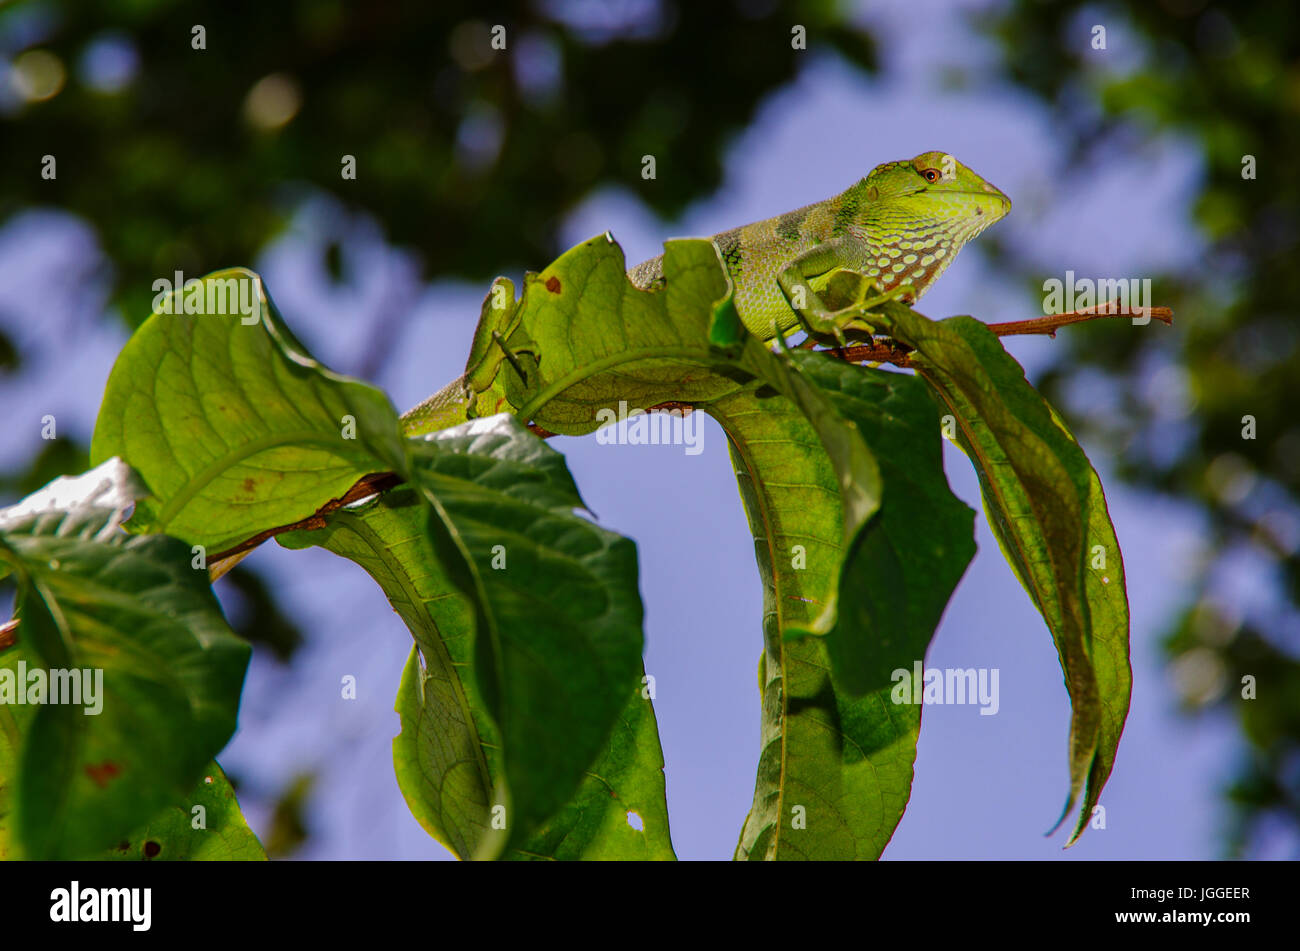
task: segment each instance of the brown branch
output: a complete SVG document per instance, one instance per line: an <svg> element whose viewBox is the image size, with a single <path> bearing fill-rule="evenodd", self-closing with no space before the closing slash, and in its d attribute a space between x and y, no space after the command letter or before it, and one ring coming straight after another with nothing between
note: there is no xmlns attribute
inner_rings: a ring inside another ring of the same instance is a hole
<svg viewBox="0 0 1300 951"><path fill-rule="evenodd" d="M1135 309L1118 307L1115 302L1109 301L1091 307L1056 315L1049 315L1033 319L992 324L986 325L997 335L1045 334L1054 337L1057 329L1070 324L1097 319L1146 316L1170 325L1173 321L1173 312L1169 307L1157 306Z"/></svg>
<svg viewBox="0 0 1300 951"><path fill-rule="evenodd" d="M17 640L17 630L19 619L16 617L0 625L0 651L4 651L15 644Z"/></svg>
<svg viewBox="0 0 1300 951"><path fill-rule="evenodd" d="M340 498L330 500L312 515L291 524L265 530L209 559L214 567L228 559L234 559L213 576L213 581L235 564L238 559L270 538L289 531L321 529L327 525L326 516L345 506L402 484L403 480L394 473L373 473L362 478ZM1135 311L1129 308L1119 308L1115 302L1109 301L1088 308L1026 320L988 324L988 328L998 336L1044 334L1054 337L1057 329L1075 323L1105 318L1147 316L1172 325L1172 309L1156 306ZM914 366L909 354L912 349L891 339L867 344L821 351L833 357L856 363L864 362L887 363L906 368ZM678 410L685 414L695 409L691 404L678 401L667 401L647 408L647 412ZM528 429L542 438L552 438L555 434L529 421ZM7 633L0 627L0 637Z"/></svg>
<svg viewBox="0 0 1300 951"><path fill-rule="evenodd" d="M670 400L647 407L644 412L649 413L667 411L680 411L683 416L695 410L693 404ZM529 422L526 427L536 435L544 439L551 438L559 434L546 430L534 422Z"/></svg>
<svg viewBox="0 0 1300 951"><path fill-rule="evenodd" d="M215 582L251 551L274 536L296 530L314 530L326 527L328 515L345 506L396 487L404 482L395 472L369 474L358 481L341 497L328 501L313 514L295 522L262 531L244 541L209 558L210 579ZM684 414L695 410L691 404L674 401L667 401L648 408L647 412L677 409ZM530 422L528 428L543 439L558 435ZM5 631L0 627L0 636Z"/></svg>
<svg viewBox="0 0 1300 951"><path fill-rule="evenodd" d="M908 355L912 349L904 345L890 340L879 343L858 345L840 349L831 349L824 352L831 356L855 363L865 362L886 363L906 368L912 367L913 363Z"/></svg>
<svg viewBox="0 0 1300 951"><path fill-rule="evenodd" d="M329 500L310 516L293 523L265 530L238 544L211 557L208 561L216 563L251 550L270 538L289 531L321 529L326 526L325 516L345 506L377 494L403 482L394 472L370 474L361 478L342 497Z"/></svg>
<svg viewBox="0 0 1300 951"><path fill-rule="evenodd" d="M1111 300L1094 306L1065 313L1024 320L986 324L989 330L999 336L1044 334L1054 338L1058 329L1071 324L1100 319L1148 316L1169 325L1173 323L1173 313L1170 307L1158 306L1137 309L1121 308ZM893 341L874 343L824 351L830 355L852 362L888 363L902 367L910 367L914 365L908 355L912 349Z"/></svg>

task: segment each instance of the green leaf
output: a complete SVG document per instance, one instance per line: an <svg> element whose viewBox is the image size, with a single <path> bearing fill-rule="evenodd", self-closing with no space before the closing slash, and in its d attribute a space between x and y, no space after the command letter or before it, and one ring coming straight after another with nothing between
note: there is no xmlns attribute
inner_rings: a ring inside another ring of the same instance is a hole
<svg viewBox="0 0 1300 951"><path fill-rule="evenodd" d="M635 691L617 718L608 742L597 760L586 770L580 787L558 813L534 832L523 846L510 852L510 858L572 860L672 860L676 858L671 843L665 786L664 764L652 701Z"/></svg>
<svg viewBox="0 0 1300 951"><path fill-rule="evenodd" d="M561 456L504 414L443 431L412 447L414 481L371 502L332 513L323 529L279 537L288 548L316 544L354 560L376 579L417 640L419 656L408 663L397 701L403 730L393 743L398 778L413 812L430 833L459 856L584 857L611 855L671 857L660 754L650 705L640 697L641 612L633 544L573 513L582 504ZM508 836L492 835L490 807L505 804ZM633 808L643 816L645 831L629 837L625 813Z"/></svg>
<svg viewBox="0 0 1300 951"><path fill-rule="evenodd" d="M574 514L583 504L559 454L504 414L438 434L411 447L413 477L447 529L447 539L466 555L463 590L471 588L478 595L474 666L479 689L503 737L503 771L512 802L506 844L514 845L568 801L584 770L601 751L630 691L639 687L642 615L634 543Z"/></svg>
<svg viewBox="0 0 1300 951"><path fill-rule="evenodd" d="M16 573L18 584L16 644L0 652L0 731L7 737L0 760L10 771L4 780L7 806L0 805L10 836L30 859L84 857L110 847L190 790L206 765L232 735L250 649L229 630L203 571L192 568L189 545L161 536L131 537L120 531L122 504L136 492L131 472L116 458L77 479L62 479L0 515L0 560ZM33 703L32 686L55 683L49 669L90 673L77 680L81 703Z"/></svg>
<svg viewBox="0 0 1300 951"><path fill-rule="evenodd" d="M327 501L340 497L364 474L400 469L403 456L395 412L382 391L322 368L293 337L276 312L257 274L238 268L209 275L193 285L195 291L168 296L169 302L192 300L199 291L211 295L212 308L234 313L154 313L135 333L114 363L91 445L92 464L119 455L139 472L154 498L140 501L130 525L136 531L168 533L215 554L269 528L305 519ZM254 313L245 316L232 306L219 308L217 292L237 288Z"/></svg>
<svg viewBox="0 0 1300 951"><path fill-rule="evenodd" d="M726 339L711 336L713 310L728 307L729 282L712 241L697 239L670 240L665 246L666 287L653 291L642 291L626 279L624 253L609 235L600 235L568 251L542 272L526 274L520 300L505 319L485 303L475 343L500 323L507 326L501 344L510 351L514 364L502 357L496 374L464 411L471 417L507 411L556 433L580 436L602 427L623 401L627 410L673 401L692 403L716 398L742 385L746 375L736 367ZM432 414L418 407L404 416L408 433L420 433L449 421L448 413ZM500 287L513 289L511 282L498 279Z"/></svg>
<svg viewBox="0 0 1300 951"><path fill-rule="evenodd" d="M208 765L198 783L185 799L160 811L142 828L137 830L100 858L118 861L156 860L161 861L243 861L266 860L266 853L240 812L231 783L217 763L213 760Z"/></svg>
<svg viewBox="0 0 1300 951"><path fill-rule="evenodd" d="M856 603L863 593L841 583L857 577L853 562L845 569L845 518L841 495L842 478L815 427L794 402L771 387L757 384L706 407L727 431L741 493L755 539L755 550L764 587L764 651L760 665L763 716L762 743L754 803L737 845L737 858L845 860L877 858L891 837L909 798L920 718L920 706L894 703L888 686L854 697L832 678L831 638L812 636L790 639L785 632L816 630L838 590L840 622L834 637L871 636L858 627L870 620L870 611ZM864 376L839 379L840 368L825 369L809 363L814 379L830 393L840 390L844 412L861 414L868 430L870 415L854 401L900 401L917 416L915 387L905 379L875 381L886 374L851 368ZM822 430L839 427L845 439L860 439L860 432L837 414L817 413ZM938 439L937 426L922 423L910 437L921 443ZM886 481L882 498L903 507L904 498ZM876 542L868 535L859 541L859 550L869 555ZM922 473L915 476L932 488L934 475ZM866 678L889 680L888 671L879 670ZM896 424L904 431L910 414Z"/></svg>
<svg viewBox="0 0 1300 951"><path fill-rule="evenodd" d="M21 759L22 737L35 710L32 706L19 707L12 704L0 704L0 861L14 860L21 857L21 848L15 837L13 822L14 798ZM22 647L11 646L0 652L0 662L9 663L12 659L21 655Z"/></svg>
<svg viewBox="0 0 1300 951"><path fill-rule="evenodd" d="M956 421L959 442L977 468L987 515L1006 557L1048 625L1057 648L1072 706L1069 746L1069 790L1061 821L1081 799L1081 809L1070 843L1074 842L1087 824L1111 768L1129 704L1128 613L1121 556L1098 478L1080 447L1025 378L1023 370L982 323L966 316L934 323L902 306L887 306L884 324L896 339L914 349L917 369ZM1106 558L1105 570L1092 569L1096 545Z"/></svg>
<svg viewBox="0 0 1300 951"><path fill-rule="evenodd" d="M670 841L662 754L651 702L635 693L618 719L604 751L587 770L577 792L563 808L517 848L512 849L503 857L518 860L670 860L675 858ZM439 715L442 707L431 694L447 685L438 683L421 667L419 653L414 649L403 675L396 706L403 727L392 743L399 784L413 813L430 834L447 845L440 823L441 810L451 804L450 796L438 783L447 773L439 757L446 745L447 720ZM495 766L493 739L497 733L489 727L479 739ZM630 824L634 816L639 819L639 828ZM480 820L480 835L487 820ZM486 809L474 810L484 816Z"/></svg>
<svg viewBox="0 0 1300 951"><path fill-rule="evenodd" d="M1130 616L1122 554L1110 516L1100 478L1089 464L1088 522L1085 548L1087 563L1084 580L1091 629L1090 654L1098 687L1101 716L1096 754L1089 772L1082 808L1069 842L1075 841L1083 831L1113 768L1130 704L1132 683L1130 656ZM1055 411L1051 410L1053 419L1071 439L1075 438Z"/></svg>
<svg viewBox="0 0 1300 951"><path fill-rule="evenodd" d="M474 614L470 601L452 580L431 540L429 506L415 489L403 485L377 498L330 514L323 529L288 533L276 538L287 549L316 545L355 562L374 578L414 637L424 664L420 677L413 677L410 662L398 692L399 713L418 701L419 719L409 730L404 718L402 735L393 742L398 781L416 817L431 835L461 858L472 857L488 826L490 807L494 801L494 782L483 747L495 750L500 745L496 730L476 692L473 674Z"/></svg>
<svg viewBox="0 0 1300 951"><path fill-rule="evenodd" d="M534 359L527 385L521 383L517 374L507 374L511 404L538 407L531 415L539 425L558 433L580 435L602 426L597 411L624 399L630 407L644 407L671 400L694 404L736 389L737 381L725 373L730 362L710 336L712 311L730 296L730 283L713 242L702 238L666 241L664 263L666 286L653 292L640 290L625 277L626 262L621 247L608 235L601 235L569 250L541 273L526 275L518 319L531 351L525 356L546 355L540 364Z"/></svg>
<svg viewBox="0 0 1300 951"><path fill-rule="evenodd" d="M495 782L487 757L499 747L499 736L481 702L470 703L472 685L463 679L448 650L454 642L448 635L457 627L447 615L457 606L439 603L439 594L416 594L414 600L407 600L417 583L423 588L429 580L445 581L428 552L431 571L418 581L413 577L411 559L404 554L398 563L371 572L418 639L403 671L395 705L402 730L393 740L393 758L398 784L414 817L428 833L461 859L474 856L490 825ZM322 546L363 564L376 553L359 547L349 553L342 526ZM461 669L468 670L472 660L472 627L460 635ZM407 547L413 553L418 551L422 535L412 535ZM388 534L373 516L367 520L378 534Z"/></svg>
<svg viewBox="0 0 1300 951"><path fill-rule="evenodd" d="M893 685L896 670L912 671L914 663L922 660L949 599L975 552L973 533L974 512L952 494L943 471L939 416L924 384L913 376L869 369L800 350L792 355L803 377L817 387L843 426L869 446L879 464L880 510L864 521L846 519L846 556L840 573L835 611L818 619L816 629L824 632L837 685L856 695ZM842 487L854 470L836 462Z"/></svg>

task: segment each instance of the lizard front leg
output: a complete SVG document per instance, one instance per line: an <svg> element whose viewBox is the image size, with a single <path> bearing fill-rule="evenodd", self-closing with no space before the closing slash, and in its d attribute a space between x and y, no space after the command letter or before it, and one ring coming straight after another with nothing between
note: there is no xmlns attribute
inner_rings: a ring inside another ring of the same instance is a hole
<svg viewBox="0 0 1300 951"><path fill-rule="evenodd" d="M850 329L872 334L875 330L865 316L878 304L910 293L911 285L903 284L869 300L866 295L877 286L875 282L855 267L866 255L865 245L860 247L852 238L841 238L818 245L804 252L791 261L778 276L778 283L791 308L814 336L832 336L841 348L848 345L843 332ZM862 277L854 299L846 306L831 310L809 283L810 279L837 269L850 271Z"/></svg>

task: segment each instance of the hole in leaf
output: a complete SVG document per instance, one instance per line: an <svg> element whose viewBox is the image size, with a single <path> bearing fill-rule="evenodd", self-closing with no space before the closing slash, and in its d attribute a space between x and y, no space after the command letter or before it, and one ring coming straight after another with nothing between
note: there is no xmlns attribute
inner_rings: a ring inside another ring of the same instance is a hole
<svg viewBox="0 0 1300 951"><path fill-rule="evenodd" d="M626 815L629 826L638 831L644 831L644 822L641 816L636 811L628 811Z"/></svg>

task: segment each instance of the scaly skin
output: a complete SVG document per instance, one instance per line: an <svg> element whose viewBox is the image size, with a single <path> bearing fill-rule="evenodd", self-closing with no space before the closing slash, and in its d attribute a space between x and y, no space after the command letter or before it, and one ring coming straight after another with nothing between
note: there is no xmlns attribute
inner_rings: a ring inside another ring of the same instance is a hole
<svg viewBox="0 0 1300 951"><path fill-rule="evenodd" d="M814 336L845 345L844 330L872 331L866 311L877 301L896 297L910 304L922 297L966 243L1008 213L1012 204L1002 192L946 153L932 150L908 160L880 164L867 176L837 196L782 215L719 233L712 238L733 282L736 310L748 331L766 342L803 324ZM463 421L474 393L488 386L505 353L490 344L486 320L476 337L471 371L406 413L402 419L406 435L418 435ZM828 310L817 292L833 272L842 269L858 271L873 279L880 296L837 311ZM626 273L632 284L648 291L664 283L661 255L635 266Z"/></svg>
<svg viewBox="0 0 1300 951"><path fill-rule="evenodd" d="M736 309L749 332L767 341L798 326L801 317L810 330L842 339L838 331L848 327L868 328L849 313L828 312L814 289L816 279L844 267L873 277L880 294L914 303L944 271L965 243L1008 213L1011 202L998 189L943 152L930 151L909 160L880 164L871 174L833 198L775 217L717 234L713 237L734 284ZM662 281L662 255L631 268L627 276L636 285L647 289Z"/></svg>

